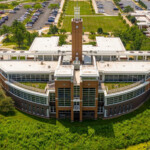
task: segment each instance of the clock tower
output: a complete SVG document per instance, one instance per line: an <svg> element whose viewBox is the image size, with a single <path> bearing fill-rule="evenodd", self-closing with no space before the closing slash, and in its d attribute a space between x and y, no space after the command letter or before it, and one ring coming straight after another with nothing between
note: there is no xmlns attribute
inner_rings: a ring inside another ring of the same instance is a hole
<svg viewBox="0 0 150 150"><path fill-rule="evenodd" d="M82 62L82 19L80 17L80 7L75 7L74 10L74 18L72 20L72 62L75 61L80 61L81 64Z"/></svg>

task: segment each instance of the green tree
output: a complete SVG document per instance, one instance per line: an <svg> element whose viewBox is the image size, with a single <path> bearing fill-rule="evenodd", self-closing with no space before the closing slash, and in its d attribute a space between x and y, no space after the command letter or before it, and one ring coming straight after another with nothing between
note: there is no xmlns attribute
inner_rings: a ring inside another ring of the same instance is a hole
<svg viewBox="0 0 150 150"><path fill-rule="evenodd" d="M95 35L95 32L93 31L90 32L91 35Z"/></svg>
<svg viewBox="0 0 150 150"><path fill-rule="evenodd" d="M125 14L126 13L133 12L135 10L130 6L126 6L124 9Z"/></svg>
<svg viewBox="0 0 150 150"><path fill-rule="evenodd" d="M59 38L59 45L67 44L66 43L66 41L67 35L60 35Z"/></svg>
<svg viewBox="0 0 150 150"><path fill-rule="evenodd" d="M67 33L66 32L66 30L64 29L60 29L60 33L63 34Z"/></svg>
<svg viewBox="0 0 150 150"><path fill-rule="evenodd" d="M6 40L8 43L9 39L9 35L11 32L11 28L9 26L5 25L3 25L1 30L1 34L6 34Z"/></svg>
<svg viewBox="0 0 150 150"><path fill-rule="evenodd" d="M49 34L54 34L58 33L58 29L56 25L50 25L49 32Z"/></svg>
<svg viewBox="0 0 150 150"><path fill-rule="evenodd" d="M23 43L24 39L25 39L25 35L22 31L21 29L18 29L15 35L14 36L19 47L20 48Z"/></svg>
<svg viewBox="0 0 150 150"><path fill-rule="evenodd" d="M11 4L12 6L16 6L20 4L19 3L15 1L12 1Z"/></svg>
<svg viewBox="0 0 150 150"><path fill-rule="evenodd" d="M102 28L98 28L97 31L98 34L102 34L103 33L103 29Z"/></svg>
<svg viewBox="0 0 150 150"><path fill-rule="evenodd" d="M50 4L48 7L48 8L53 9L59 8L59 4Z"/></svg>
<svg viewBox="0 0 150 150"><path fill-rule="evenodd" d="M14 111L14 102L10 97L6 97L0 100L0 112L4 113L8 113L9 112Z"/></svg>
<svg viewBox="0 0 150 150"><path fill-rule="evenodd" d="M35 9L39 9L42 8L42 5L38 3L37 2L34 6Z"/></svg>
<svg viewBox="0 0 150 150"><path fill-rule="evenodd" d="M15 20L12 25L12 28L13 38L17 43L20 49L20 47L23 43L25 38L25 36L27 31L23 23L19 22Z"/></svg>
<svg viewBox="0 0 150 150"><path fill-rule="evenodd" d="M27 32L26 35L27 45L30 46L35 38L36 37L38 37L38 33L36 32L32 32L34 33Z"/></svg>
<svg viewBox="0 0 150 150"><path fill-rule="evenodd" d="M10 5L3 3L5 4L0 4L0 9L8 9L8 6Z"/></svg>
<svg viewBox="0 0 150 150"><path fill-rule="evenodd" d="M31 7L31 5L24 5L25 10L26 9L30 9Z"/></svg>

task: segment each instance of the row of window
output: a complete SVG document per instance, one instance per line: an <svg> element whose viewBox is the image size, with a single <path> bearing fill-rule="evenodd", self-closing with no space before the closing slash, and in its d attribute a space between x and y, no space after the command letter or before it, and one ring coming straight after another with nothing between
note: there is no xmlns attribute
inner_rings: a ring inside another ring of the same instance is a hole
<svg viewBox="0 0 150 150"><path fill-rule="evenodd" d="M0 73L6 78L7 78L7 74L1 69L0 68Z"/></svg>
<svg viewBox="0 0 150 150"><path fill-rule="evenodd" d="M107 98L107 102L106 100L108 106L109 105L110 105L119 103L124 101L129 100L145 92L145 87L143 87L139 89L129 93L124 94L119 96L115 96L113 97Z"/></svg>
<svg viewBox="0 0 150 150"><path fill-rule="evenodd" d="M103 60L106 61L111 61L109 60L115 61L116 60L116 56L96 56L96 60L99 61Z"/></svg>
<svg viewBox="0 0 150 150"><path fill-rule="evenodd" d="M123 113L127 112L131 110L133 106L132 107L132 103L129 104L121 106L118 106L118 110L117 107L113 108L110 108L109 111L109 116L111 116Z"/></svg>
<svg viewBox="0 0 150 150"><path fill-rule="evenodd" d="M46 112L44 108L36 107L38 106L33 106L30 104L25 103L21 103L22 107L22 111L23 110L36 115L46 116Z"/></svg>
<svg viewBox="0 0 150 150"><path fill-rule="evenodd" d="M96 89L94 88L83 88L83 106L95 106L95 101L96 93Z"/></svg>
<svg viewBox="0 0 150 150"><path fill-rule="evenodd" d="M145 75L105 75L105 82L120 82L121 81L132 82L141 81L139 80L145 79Z"/></svg>
<svg viewBox="0 0 150 150"><path fill-rule="evenodd" d="M46 55L38 55L38 60L50 61L55 60L53 61L58 61L58 57L60 56L56 56Z"/></svg>
<svg viewBox="0 0 150 150"><path fill-rule="evenodd" d="M50 102L55 102L55 93L50 93Z"/></svg>
<svg viewBox="0 0 150 150"><path fill-rule="evenodd" d="M58 88L58 106L71 106L71 89L69 88Z"/></svg>
<svg viewBox="0 0 150 150"><path fill-rule="evenodd" d="M74 86L74 98L79 98L80 96L80 86Z"/></svg>
<svg viewBox="0 0 150 150"><path fill-rule="evenodd" d="M26 93L16 89L10 86L9 87L9 91L13 94L25 100L31 101L37 103L42 104L46 104L47 98L45 97L38 96Z"/></svg>
<svg viewBox="0 0 150 150"><path fill-rule="evenodd" d="M104 102L104 93L98 93L98 101L100 102Z"/></svg>
<svg viewBox="0 0 150 150"><path fill-rule="evenodd" d="M42 81L40 82L45 81L47 81L45 82L49 81L49 74L9 74L9 79L12 79L16 81Z"/></svg>

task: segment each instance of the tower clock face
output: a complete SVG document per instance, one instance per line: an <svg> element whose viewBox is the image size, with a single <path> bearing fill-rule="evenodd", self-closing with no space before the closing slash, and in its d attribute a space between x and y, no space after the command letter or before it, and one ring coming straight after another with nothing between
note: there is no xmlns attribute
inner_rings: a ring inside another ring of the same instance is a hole
<svg viewBox="0 0 150 150"><path fill-rule="evenodd" d="M76 26L76 29L78 29L78 26Z"/></svg>

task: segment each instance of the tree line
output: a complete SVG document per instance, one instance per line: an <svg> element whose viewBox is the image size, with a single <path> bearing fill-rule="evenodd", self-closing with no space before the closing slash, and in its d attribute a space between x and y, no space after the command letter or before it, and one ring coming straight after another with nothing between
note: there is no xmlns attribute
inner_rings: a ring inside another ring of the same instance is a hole
<svg viewBox="0 0 150 150"><path fill-rule="evenodd" d="M14 112L14 102L11 98L11 97L6 96L5 92L3 91L1 87L0 88L0 113L5 114L11 113Z"/></svg>
<svg viewBox="0 0 150 150"><path fill-rule="evenodd" d="M3 43L17 43L17 44L19 48L24 48L22 47L28 48L31 44L33 42L34 38L38 36L38 33L36 32L31 33L28 31L26 29L24 24L15 20L12 24L12 26L3 25L1 29L0 30L0 35L6 35L6 37L3 41Z"/></svg>

